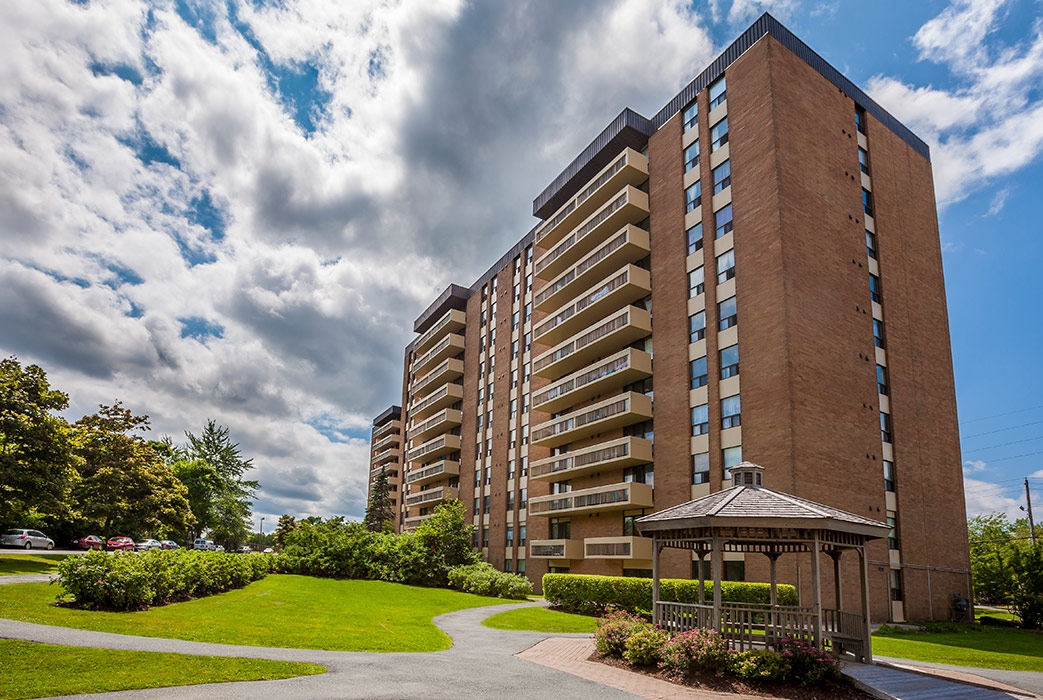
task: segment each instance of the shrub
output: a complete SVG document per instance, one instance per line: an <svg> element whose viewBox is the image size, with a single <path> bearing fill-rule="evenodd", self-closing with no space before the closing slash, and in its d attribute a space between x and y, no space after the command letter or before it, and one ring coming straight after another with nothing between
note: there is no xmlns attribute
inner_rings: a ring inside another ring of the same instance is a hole
<svg viewBox="0 0 1043 700"><path fill-rule="evenodd" d="M595 642L596 648L600 653L617 658L622 658L628 640L632 634L645 628L647 624L644 620L623 610L611 612L604 618L598 620L598 629L595 636Z"/></svg>
<svg viewBox="0 0 1043 700"><path fill-rule="evenodd" d="M789 677L791 673L789 662L780 653L766 649L762 650L758 649L735 653L731 658L731 672L742 678L748 680L767 680L782 681Z"/></svg>
<svg viewBox="0 0 1043 700"><path fill-rule="evenodd" d="M706 673L723 674L729 667L730 654L727 640L714 630L697 629L673 635L663 647L661 667L685 678L697 671Z"/></svg>
<svg viewBox="0 0 1043 700"><path fill-rule="evenodd" d="M531 583L523 576L499 571L489 564L484 562L454 567L448 571L449 586L457 590L478 595L522 600L532 593Z"/></svg>
<svg viewBox="0 0 1043 700"><path fill-rule="evenodd" d="M801 639L785 637L775 645L778 653L788 664L790 668L788 678L803 685L816 685L825 680L839 678L839 663L836 658L829 653L816 647Z"/></svg>
<svg viewBox="0 0 1043 700"><path fill-rule="evenodd" d="M645 666L658 664L662 657L663 646L668 642L668 633L652 626L645 626L631 634L624 644L623 658L631 664Z"/></svg>

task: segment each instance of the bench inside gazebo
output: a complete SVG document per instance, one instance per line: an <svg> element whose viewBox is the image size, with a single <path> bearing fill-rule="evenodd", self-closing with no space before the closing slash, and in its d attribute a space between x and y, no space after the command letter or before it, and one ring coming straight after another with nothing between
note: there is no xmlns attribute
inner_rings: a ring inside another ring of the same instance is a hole
<svg viewBox="0 0 1043 700"><path fill-rule="evenodd" d="M737 650L762 648L786 637L801 638L818 647L849 654L866 663L872 660L869 620L869 599L866 542L888 536L889 527L883 523L763 487L763 467L745 461L731 469L734 486L636 520L642 535L653 538L653 623L671 631L714 628ZM766 605L722 602L721 589L723 555L726 551L767 556L770 567L770 602ZM699 603L685 603L661 600L659 554L664 547L692 550L699 563ZM799 553L811 553L812 605L778 605L777 596L776 562L782 555ZM852 550L858 559L860 593L858 610L843 610L843 584L840 561L843 554ZM823 608L820 555L829 555L833 564L833 608ZM710 557L713 587L710 601L702 577L702 561Z"/></svg>

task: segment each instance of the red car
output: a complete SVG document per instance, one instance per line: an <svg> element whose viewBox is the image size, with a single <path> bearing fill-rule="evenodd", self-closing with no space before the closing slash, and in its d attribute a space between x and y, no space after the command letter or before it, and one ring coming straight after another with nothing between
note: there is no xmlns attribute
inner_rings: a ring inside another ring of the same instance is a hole
<svg viewBox="0 0 1043 700"><path fill-rule="evenodd" d="M116 536L108 539L107 546L107 550L116 550L133 551L135 544L131 538L124 536Z"/></svg>
<svg viewBox="0 0 1043 700"><path fill-rule="evenodd" d="M101 538L96 535L88 535L75 539L70 542L71 547L89 550L100 550L103 548L104 544Z"/></svg>

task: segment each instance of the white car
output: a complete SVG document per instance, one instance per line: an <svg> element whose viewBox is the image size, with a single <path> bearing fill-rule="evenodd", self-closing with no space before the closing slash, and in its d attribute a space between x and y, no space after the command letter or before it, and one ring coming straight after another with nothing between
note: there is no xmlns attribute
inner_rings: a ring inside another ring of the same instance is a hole
<svg viewBox="0 0 1043 700"><path fill-rule="evenodd" d="M213 541L203 538L198 538L194 540L193 549L197 550L210 551L214 551L216 548Z"/></svg>
<svg viewBox="0 0 1043 700"><path fill-rule="evenodd" d="M153 539L146 539L135 542L134 549L137 551L157 550L163 548L162 544L160 541Z"/></svg>

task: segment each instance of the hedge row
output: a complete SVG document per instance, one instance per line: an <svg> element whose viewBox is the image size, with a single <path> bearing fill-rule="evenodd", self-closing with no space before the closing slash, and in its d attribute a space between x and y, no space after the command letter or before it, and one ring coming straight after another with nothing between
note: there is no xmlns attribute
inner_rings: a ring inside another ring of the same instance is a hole
<svg viewBox="0 0 1043 700"><path fill-rule="evenodd" d="M622 609L636 614L650 612L652 608L652 579L645 578L563 574L545 574L543 578L543 594L550 603L567 611L585 614L598 614L610 608ZM722 599L726 602L757 604L770 604L770 585L764 583L722 581ZM660 579L660 600L696 604L699 600L699 581L686 579ZM777 587L777 600L779 605L798 605L795 587L780 583ZM706 581L706 595L708 600L712 598L713 582Z"/></svg>
<svg viewBox="0 0 1043 700"><path fill-rule="evenodd" d="M474 564L454 567L448 571L448 581L451 588L467 593L485 596L522 600L532 593L532 584L526 577L517 574L502 572L485 562L480 562Z"/></svg>
<svg viewBox="0 0 1043 700"><path fill-rule="evenodd" d="M241 587L265 577L273 566L273 556L263 554L242 555L228 553L178 549L166 551L154 550L137 553L106 554L100 551L91 551L82 556L65 558L59 565L57 581L73 599L74 603L82 607L121 611L141 609L145 607L210 595Z"/></svg>

